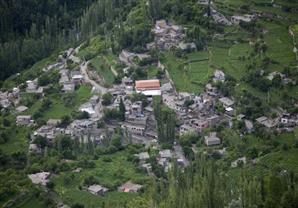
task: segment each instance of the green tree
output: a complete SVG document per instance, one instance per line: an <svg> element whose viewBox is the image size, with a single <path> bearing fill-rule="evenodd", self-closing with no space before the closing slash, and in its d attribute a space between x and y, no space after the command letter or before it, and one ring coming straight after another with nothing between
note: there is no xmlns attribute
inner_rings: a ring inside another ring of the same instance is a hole
<svg viewBox="0 0 298 208"><path fill-rule="evenodd" d="M125 113L126 111L125 106L123 102L123 101L122 97L120 100L119 109L121 115L121 119L120 117L121 121L123 121L125 120Z"/></svg>
<svg viewBox="0 0 298 208"><path fill-rule="evenodd" d="M102 98L102 104L105 105L110 105L112 102L113 97L111 93L107 93L103 95Z"/></svg>

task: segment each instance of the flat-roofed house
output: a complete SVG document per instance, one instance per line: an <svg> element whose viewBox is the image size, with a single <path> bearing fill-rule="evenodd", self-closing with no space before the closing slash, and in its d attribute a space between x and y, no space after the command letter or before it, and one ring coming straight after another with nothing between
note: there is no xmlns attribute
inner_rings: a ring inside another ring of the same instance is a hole
<svg viewBox="0 0 298 208"><path fill-rule="evenodd" d="M160 81L157 79L154 79L150 80L140 80L135 82L135 88L137 93L141 93L147 96L156 96L161 95L161 88Z"/></svg>
<svg viewBox="0 0 298 208"><path fill-rule="evenodd" d="M126 122L121 126L124 130L125 129L132 134L140 135L144 135L145 129L146 131L146 126L142 125L138 125L132 124Z"/></svg>
<svg viewBox="0 0 298 208"><path fill-rule="evenodd" d="M71 77L72 83L74 83L76 85L82 84L84 81L84 77L81 73L80 71L72 71L71 73Z"/></svg>
<svg viewBox="0 0 298 208"><path fill-rule="evenodd" d="M277 126L278 123L277 120L270 119L267 117L263 116L256 119L256 121L260 124L268 128L272 128L276 126Z"/></svg>
<svg viewBox="0 0 298 208"><path fill-rule="evenodd" d="M71 93L75 91L75 84L71 82L68 82L63 84L62 92L67 93Z"/></svg>
<svg viewBox="0 0 298 208"><path fill-rule="evenodd" d="M180 136L187 134L190 134L198 132L196 130L196 129L188 124L185 124L181 125L179 130Z"/></svg>
<svg viewBox="0 0 298 208"><path fill-rule="evenodd" d="M220 98L219 100L223 105L226 109L227 108L230 107L234 105L234 101L229 98L225 97Z"/></svg>
<svg viewBox="0 0 298 208"><path fill-rule="evenodd" d="M209 124L207 120L197 119L191 119L189 123L191 127L195 128L197 131L198 132L202 132L202 130L208 128L209 126Z"/></svg>
<svg viewBox="0 0 298 208"><path fill-rule="evenodd" d="M205 136L204 139L205 144L208 146L218 145L222 142L221 141L217 136L216 132L211 132L209 136Z"/></svg>
<svg viewBox="0 0 298 208"><path fill-rule="evenodd" d="M239 24L240 22L244 22L248 23L256 19L256 17L257 16L253 15L246 14L241 16L239 15L235 15L231 17L231 20L233 24Z"/></svg>
<svg viewBox="0 0 298 208"><path fill-rule="evenodd" d="M39 172L41 173L32 174L28 175L29 179L31 180L33 184L37 184L44 185L44 186L47 185L48 181L49 183L49 179L51 175L51 173L47 172Z"/></svg>
<svg viewBox="0 0 298 208"><path fill-rule="evenodd" d="M108 189L100 185L93 185L89 186L87 190L91 193L95 195L99 195L104 196L108 191Z"/></svg>
<svg viewBox="0 0 298 208"><path fill-rule="evenodd" d="M29 115L19 115L21 116L17 116L16 120L16 124L19 126L28 126L34 124L34 120L31 119L33 118Z"/></svg>
<svg viewBox="0 0 298 208"><path fill-rule="evenodd" d="M27 110L29 108L25 106L20 106L16 108L17 113L21 113Z"/></svg>
<svg viewBox="0 0 298 208"><path fill-rule="evenodd" d="M190 51L194 51L197 50L197 47L195 43L194 42L188 43L180 42L178 47L183 51L188 51L186 50Z"/></svg>

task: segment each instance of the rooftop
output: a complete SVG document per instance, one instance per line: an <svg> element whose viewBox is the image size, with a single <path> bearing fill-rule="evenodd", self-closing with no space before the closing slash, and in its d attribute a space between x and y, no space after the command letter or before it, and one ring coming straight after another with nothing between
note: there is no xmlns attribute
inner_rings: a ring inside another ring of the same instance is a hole
<svg viewBox="0 0 298 208"><path fill-rule="evenodd" d="M141 90L149 90L160 89L160 81L158 79L155 79L151 80L140 80L135 82L136 88L136 89Z"/></svg>

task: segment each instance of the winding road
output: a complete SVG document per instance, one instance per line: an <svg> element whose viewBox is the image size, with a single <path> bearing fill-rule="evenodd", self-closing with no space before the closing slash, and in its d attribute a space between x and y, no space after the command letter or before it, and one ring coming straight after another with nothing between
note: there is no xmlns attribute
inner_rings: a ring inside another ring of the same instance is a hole
<svg viewBox="0 0 298 208"><path fill-rule="evenodd" d="M84 76L85 82L86 82L92 85L92 87L94 87L96 91L101 92L99 93L103 94L107 93L108 89L100 85L89 77L88 72L88 67L89 61L83 61L80 66L80 70L83 76ZM75 53L77 54L79 52L81 45L76 48L75 49ZM82 60L80 58L74 55L72 56L75 57L75 58L80 60L81 62Z"/></svg>
<svg viewBox="0 0 298 208"><path fill-rule="evenodd" d="M87 62L83 62L80 66L81 73L82 73L86 82L91 84L92 86L93 87L102 94L103 94L107 93L108 89L100 85L89 77L88 72L88 65L89 61Z"/></svg>

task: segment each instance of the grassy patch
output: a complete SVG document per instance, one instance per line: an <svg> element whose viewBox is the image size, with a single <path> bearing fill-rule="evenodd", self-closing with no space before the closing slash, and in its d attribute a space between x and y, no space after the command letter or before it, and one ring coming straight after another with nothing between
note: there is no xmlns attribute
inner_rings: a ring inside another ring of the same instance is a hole
<svg viewBox="0 0 298 208"><path fill-rule="evenodd" d="M111 62L109 59L104 56L99 56L97 57L96 57L91 60L91 64L92 66L96 71L102 78L103 79L105 84L109 85L113 85L115 78L115 76L111 70L111 66L114 66L110 64Z"/></svg>
<svg viewBox="0 0 298 208"><path fill-rule="evenodd" d="M76 91L75 92L75 101L73 106L69 107L65 106L65 105L62 99L62 96L58 94L59 95L54 95L49 97L49 98L52 102L51 106L47 111L43 113L43 119L47 120L50 119L59 119L66 115L70 115L72 111L77 110L78 110L79 106L85 102L87 102L91 96L91 88L88 86L80 86L80 88ZM37 101L25 114L28 115L32 115L36 112L38 111L41 106L41 101Z"/></svg>
<svg viewBox="0 0 298 208"><path fill-rule="evenodd" d="M291 36L289 35L288 26L284 24L280 24L268 22L261 23L266 29L268 32L265 34L264 39L267 45L268 45L268 49L267 56L274 60L275 60L284 65L288 65L296 61L295 56L293 52L293 44ZM277 71L274 69L272 69L272 71Z"/></svg>
<svg viewBox="0 0 298 208"><path fill-rule="evenodd" d="M271 168L279 168L294 171L292 172L297 172L298 170L298 163L297 161L298 153L297 149L291 149L287 151L280 151L271 153L261 158L261 164Z"/></svg>
<svg viewBox="0 0 298 208"><path fill-rule="evenodd" d="M88 42L82 45L81 49L78 54L78 56L82 59L88 60L94 57L100 53L101 52L102 52L105 46L104 45L104 41L99 37L94 37Z"/></svg>
<svg viewBox="0 0 298 208"><path fill-rule="evenodd" d="M148 75L148 79L151 79L156 78L156 75L158 71L158 68L152 65L153 66L151 66L147 69Z"/></svg>
<svg viewBox="0 0 298 208"><path fill-rule="evenodd" d="M19 127L15 128L11 128L10 132L9 133L9 141L8 139L7 143L3 144L0 145L0 148L4 153L9 154L13 153L14 152L26 150L28 147L28 140L27 136L30 132L31 130L28 128L22 127Z"/></svg>
<svg viewBox="0 0 298 208"><path fill-rule="evenodd" d="M295 40L297 45L298 43L298 24L294 25L293 24L290 28L294 34Z"/></svg>
<svg viewBox="0 0 298 208"><path fill-rule="evenodd" d="M18 208L44 208L45 206L45 204L41 201L36 198L37 197L32 197L31 199L27 201L23 204L17 207Z"/></svg>
<svg viewBox="0 0 298 208"><path fill-rule="evenodd" d="M236 45L231 46L231 48L222 48L211 46L210 48L211 52L211 62L214 67L217 68L221 69L226 73L238 80L240 80L245 74L245 62L238 59L240 58L237 57L246 56L249 50L249 45L247 44L238 44Z"/></svg>
<svg viewBox="0 0 298 208"><path fill-rule="evenodd" d="M179 59L170 53L166 54L165 64L166 64L169 73L175 84L177 90L180 91L199 93L203 91L205 84L210 80L208 79L212 76L213 70L209 65L209 61L205 59L209 56L207 52L199 52L188 55L186 60Z"/></svg>

